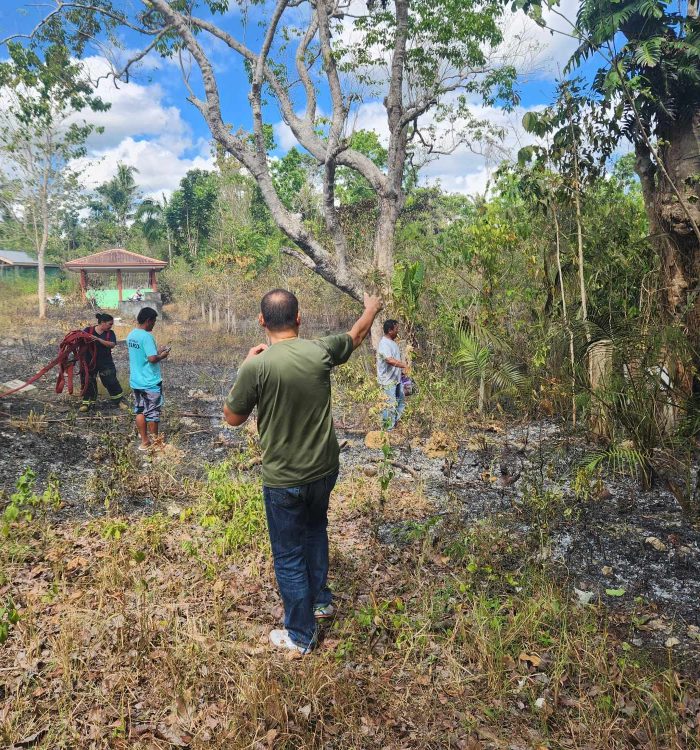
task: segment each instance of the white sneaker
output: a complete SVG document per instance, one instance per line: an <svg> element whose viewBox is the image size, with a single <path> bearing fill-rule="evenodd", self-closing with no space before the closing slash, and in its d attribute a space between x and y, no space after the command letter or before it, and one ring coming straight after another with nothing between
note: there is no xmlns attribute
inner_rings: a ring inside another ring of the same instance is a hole
<svg viewBox="0 0 700 750"><path fill-rule="evenodd" d="M309 648L305 648L293 642L286 629L274 629L270 632L269 637L270 643L277 648L296 651L302 654L307 654L310 650Z"/></svg>
<svg viewBox="0 0 700 750"><path fill-rule="evenodd" d="M332 604L326 605L319 605L314 608L314 614L315 618L320 620L332 618L334 616L335 612L334 608Z"/></svg>

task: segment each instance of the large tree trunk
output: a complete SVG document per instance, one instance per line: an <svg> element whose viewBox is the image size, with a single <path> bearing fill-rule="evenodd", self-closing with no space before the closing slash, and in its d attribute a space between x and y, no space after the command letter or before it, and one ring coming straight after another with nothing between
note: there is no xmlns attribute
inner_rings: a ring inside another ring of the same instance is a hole
<svg viewBox="0 0 700 750"><path fill-rule="evenodd" d="M662 305L669 322L677 322L686 328L689 342L694 350L696 364L700 364L700 295L697 288L700 281L700 244L696 232L700 217L700 108L690 112L680 113L675 121L661 122L656 132L662 144L658 151L665 170L683 199L683 206L669 181L653 162L648 148L642 142L636 145L636 170L640 178L652 238L661 258L662 283Z"/></svg>

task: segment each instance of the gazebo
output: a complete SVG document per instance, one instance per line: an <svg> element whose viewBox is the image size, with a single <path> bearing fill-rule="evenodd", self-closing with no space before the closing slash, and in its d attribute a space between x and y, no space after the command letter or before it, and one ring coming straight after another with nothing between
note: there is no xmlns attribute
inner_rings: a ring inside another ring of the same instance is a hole
<svg viewBox="0 0 700 750"><path fill-rule="evenodd" d="M92 297L101 307L115 309L124 300L130 299L138 290L149 289L153 292L158 292L157 278L156 274L167 266L167 262L134 253L122 248L113 248L66 262L63 266L65 270L80 273L80 282L83 298ZM90 284L90 275L94 278L96 274L100 276L99 283Z"/></svg>

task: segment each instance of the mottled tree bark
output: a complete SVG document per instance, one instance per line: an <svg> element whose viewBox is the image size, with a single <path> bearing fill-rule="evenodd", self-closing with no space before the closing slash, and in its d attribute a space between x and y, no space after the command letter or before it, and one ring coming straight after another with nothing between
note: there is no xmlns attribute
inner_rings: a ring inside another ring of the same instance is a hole
<svg viewBox="0 0 700 750"><path fill-rule="evenodd" d="M658 154L665 170L657 166L648 147L642 142L636 143L636 171L640 178L652 241L658 250L661 262L661 303L668 322L680 324L685 328L688 340L693 348L695 363L700 364L700 249L696 226L700 225L700 107L688 112L681 111L675 120L658 123L657 134L659 139Z"/></svg>

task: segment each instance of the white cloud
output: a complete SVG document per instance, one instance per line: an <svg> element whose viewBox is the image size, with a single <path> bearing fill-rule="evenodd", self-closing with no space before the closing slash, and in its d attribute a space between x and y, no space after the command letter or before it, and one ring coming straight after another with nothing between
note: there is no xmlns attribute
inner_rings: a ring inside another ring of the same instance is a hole
<svg viewBox="0 0 700 750"><path fill-rule="evenodd" d="M87 187L93 188L109 179L115 174L118 162L138 168L137 181L146 197L159 197L164 192L169 195L190 168L212 169L214 162L206 139L196 139L178 107L165 104L165 93L159 84L119 83L116 87L111 80L102 79L97 92L103 100L111 104L111 108L105 112L81 112L79 118L105 128L103 134L93 133L88 142L88 156L76 164ZM93 57L84 61L93 79L108 73L108 63L101 58Z"/></svg>
<svg viewBox="0 0 700 750"><path fill-rule="evenodd" d="M285 122L279 121L273 125L273 132L275 141L280 148L286 152L292 148L299 145L289 126Z"/></svg>
<svg viewBox="0 0 700 750"><path fill-rule="evenodd" d="M469 194L483 192L488 181L499 164L506 158L515 158L519 149L536 142L536 138L524 130L521 121L526 111L542 109L544 105L529 108L517 107L513 112L507 112L502 109L480 105L472 105L471 111L474 118L480 121L485 120L504 131L504 137L496 149L485 147L480 153L480 144L461 145L451 154L438 156L424 165L420 172L420 179L423 184L440 184L445 191ZM388 129L385 109L380 102L371 102L359 106L352 124L354 130L372 130L377 133L384 144L388 144Z"/></svg>
<svg viewBox="0 0 700 750"><path fill-rule="evenodd" d="M213 169L213 158L207 152L209 144L203 143L200 153L188 158L178 149L173 150L169 145L158 140L136 140L128 136L118 144L81 161L75 166L82 172L82 180L87 187L93 188L114 176L119 162L133 166L139 171L135 178L145 197L160 198L163 192L168 195L177 188L180 181L189 169Z"/></svg>
<svg viewBox="0 0 700 750"><path fill-rule="evenodd" d="M530 75L540 78L554 78L560 76L567 62L578 45L577 40L572 38L571 33L579 4L578 0L564 0L554 9L544 8L543 17L546 27L541 27L521 11L511 12L506 16L504 26L504 42L506 46L511 46L519 41L536 46L536 51L529 64Z"/></svg>

